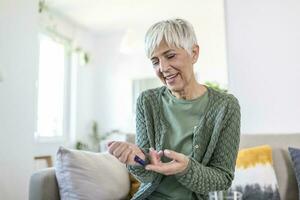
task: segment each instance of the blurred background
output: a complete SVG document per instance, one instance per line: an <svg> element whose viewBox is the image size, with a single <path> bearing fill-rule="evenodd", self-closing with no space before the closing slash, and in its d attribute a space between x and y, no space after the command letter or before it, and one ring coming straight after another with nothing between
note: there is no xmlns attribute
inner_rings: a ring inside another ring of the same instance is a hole
<svg viewBox="0 0 300 200"><path fill-rule="evenodd" d="M178 17L186 19L193 24L200 47L200 57L195 66L196 76L199 82L214 86L234 94L240 100L242 115L242 134L299 133L300 99L300 3L296 0L277 0L249 1L227 0L150 1L140 0L84 1L50 0L32 1L0 0L0 170L0 199L26 199L28 192L28 180L33 171L52 164L58 147L62 145L74 148L95 151L105 151L104 143L108 140L124 138L127 133L135 134L135 101L141 91L162 85L155 76L150 62L146 57L144 51L144 35L149 26L160 20Z"/></svg>

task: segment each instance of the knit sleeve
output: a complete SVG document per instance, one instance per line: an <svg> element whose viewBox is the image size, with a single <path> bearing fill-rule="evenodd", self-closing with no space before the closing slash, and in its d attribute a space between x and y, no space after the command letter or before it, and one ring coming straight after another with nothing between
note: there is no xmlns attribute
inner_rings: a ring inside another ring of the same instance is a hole
<svg viewBox="0 0 300 200"><path fill-rule="evenodd" d="M236 160L239 145L240 135L240 107L238 102L235 97L231 96L233 98L229 98L228 107L227 111L224 118L224 122L215 148L209 163L205 166L193 158L190 158L189 163L187 169L183 172L179 174L175 175L177 179L180 183L194 192L202 194L206 194L211 191L225 190L229 188L233 179Z"/></svg>
<svg viewBox="0 0 300 200"><path fill-rule="evenodd" d="M143 96L143 92L139 97L137 101L136 116L136 145L140 148L141 148L143 152L147 152L148 151L150 147L149 140L147 132L146 122L144 113ZM127 168L130 173L137 179L141 182L144 183L151 182L155 179L158 174L158 173L152 171L144 170L146 169L142 166L134 165L127 165Z"/></svg>

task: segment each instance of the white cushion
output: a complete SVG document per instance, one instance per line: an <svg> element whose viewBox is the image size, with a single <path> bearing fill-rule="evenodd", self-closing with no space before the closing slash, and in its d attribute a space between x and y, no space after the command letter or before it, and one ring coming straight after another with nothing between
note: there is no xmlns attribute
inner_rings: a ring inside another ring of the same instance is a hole
<svg viewBox="0 0 300 200"><path fill-rule="evenodd" d="M61 200L117 200L126 198L130 187L129 175L124 164L120 163L117 159L108 153L95 153L68 149L63 147L60 147L57 153L55 168L56 175L60 192Z"/></svg>

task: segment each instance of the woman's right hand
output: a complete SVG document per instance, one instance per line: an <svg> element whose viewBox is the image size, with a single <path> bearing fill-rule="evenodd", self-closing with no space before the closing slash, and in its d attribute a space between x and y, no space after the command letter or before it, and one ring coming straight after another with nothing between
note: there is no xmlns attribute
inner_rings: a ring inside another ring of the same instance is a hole
<svg viewBox="0 0 300 200"><path fill-rule="evenodd" d="M108 152L114 156L121 162L128 165L140 165L134 161L134 159L135 155L139 156L141 159L145 160L146 156L138 146L134 144L126 142L114 141L112 141L107 144L108 148Z"/></svg>

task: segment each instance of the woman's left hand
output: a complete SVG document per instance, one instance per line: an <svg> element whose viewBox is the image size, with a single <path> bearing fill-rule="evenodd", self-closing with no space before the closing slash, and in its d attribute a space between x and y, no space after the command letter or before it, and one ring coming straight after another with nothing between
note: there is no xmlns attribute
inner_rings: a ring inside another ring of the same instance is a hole
<svg viewBox="0 0 300 200"><path fill-rule="evenodd" d="M153 171L166 175L173 175L184 171L187 167L189 162L189 158L185 155L171 150L164 150L164 156L169 157L167 158L173 159L172 161L165 163L161 162L154 164L150 164L146 166L146 170L150 170Z"/></svg>

